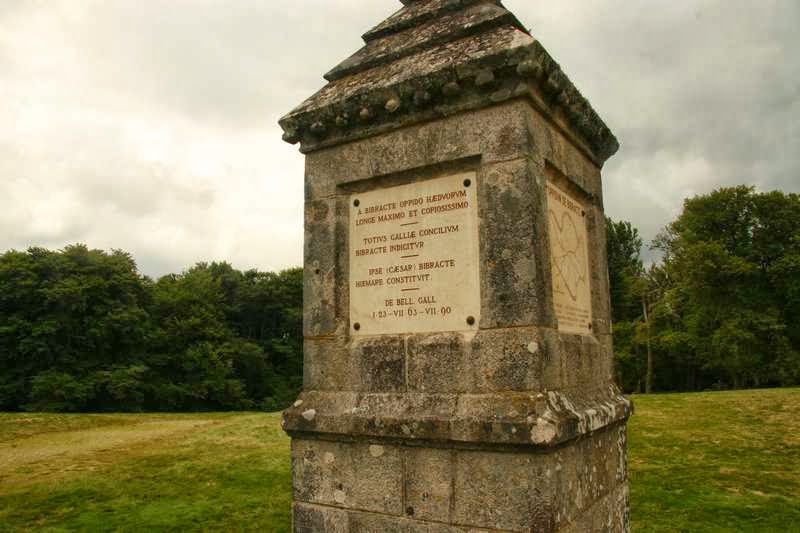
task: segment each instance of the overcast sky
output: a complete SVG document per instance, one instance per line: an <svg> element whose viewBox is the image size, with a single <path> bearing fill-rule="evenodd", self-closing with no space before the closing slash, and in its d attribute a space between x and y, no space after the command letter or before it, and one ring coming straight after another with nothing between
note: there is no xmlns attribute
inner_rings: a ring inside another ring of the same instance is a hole
<svg viewBox="0 0 800 533"><path fill-rule="evenodd" d="M277 119L323 85L322 74L361 46L360 35L401 6L396 0L0 0L0 250L38 245L56 249L77 241L102 249L119 248L132 252L143 272L154 276L181 270L199 261L228 260L237 268L277 269L302 264L302 200L303 160L296 147L281 142ZM505 0L505 4L530 28L621 140L622 148L604 169L607 214L632 221L649 240L679 212L684 197L743 182L765 190L800 191L800 32L799 0L548 0Z"/></svg>

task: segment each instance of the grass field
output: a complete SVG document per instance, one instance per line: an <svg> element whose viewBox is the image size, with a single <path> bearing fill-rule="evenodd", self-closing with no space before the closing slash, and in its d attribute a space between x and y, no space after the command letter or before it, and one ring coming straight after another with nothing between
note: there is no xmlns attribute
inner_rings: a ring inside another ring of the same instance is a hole
<svg viewBox="0 0 800 533"><path fill-rule="evenodd" d="M634 397L636 412L629 426L629 463L633 527L635 531L699 531L739 531L800 532L800 393L800 389L641 396Z"/></svg>
<svg viewBox="0 0 800 533"><path fill-rule="evenodd" d="M280 431L278 414L120 415L41 415L0 413L0 531L61 530L117 531L162 530L289 531L291 490L288 440ZM634 397L637 411L630 425L630 464L633 527L638 531L800 531L800 389Z"/></svg>

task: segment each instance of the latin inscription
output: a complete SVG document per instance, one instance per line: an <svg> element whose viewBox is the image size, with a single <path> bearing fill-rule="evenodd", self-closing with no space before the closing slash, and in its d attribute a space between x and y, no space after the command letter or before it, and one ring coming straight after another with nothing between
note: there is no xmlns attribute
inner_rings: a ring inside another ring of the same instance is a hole
<svg viewBox="0 0 800 533"><path fill-rule="evenodd" d="M588 258L588 248L585 212L581 204L557 186L548 182L548 211L551 253L551 264L555 311L559 326L559 330L570 333L590 334L592 318L589 263Z"/></svg>
<svg viewBox="0 0 800 533"><path fill-rule="evenodd" d="M478 259L478 236L475 173L466 173L353 195L350 199L350 306L351 334L362 335L470 330L477 328L480 306Z"/></svg>

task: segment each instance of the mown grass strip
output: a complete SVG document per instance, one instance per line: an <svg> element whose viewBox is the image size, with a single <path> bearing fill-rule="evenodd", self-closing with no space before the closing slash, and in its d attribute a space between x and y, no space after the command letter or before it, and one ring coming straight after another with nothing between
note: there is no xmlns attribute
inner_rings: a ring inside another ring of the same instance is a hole
<svg viewBox="0 0 800 533"><path fill-rule="evenodd" d="M291 480L288 438L281 432L279 414L237 414L147 415L52 415L0 414L0 531L142 531L290 531ZM629 444L633 530L659 532L763 531L800 532L800 389L635 396L636 413L630 423ZM63 443L81 443L65 451Z"/></svg>

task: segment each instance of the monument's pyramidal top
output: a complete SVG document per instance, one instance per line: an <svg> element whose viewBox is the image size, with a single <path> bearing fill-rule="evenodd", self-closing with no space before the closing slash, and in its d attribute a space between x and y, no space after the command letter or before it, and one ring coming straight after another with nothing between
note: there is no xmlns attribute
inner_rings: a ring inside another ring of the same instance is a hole
<svg viewBox="0 0 800 533"><path fill-rule="evenodd" d="M513 14L506 10L499 0L402 0L404 7L363 35L365 46L324 75L328 84L280 120L285 140L293 144L299 142L305 152L365 137L383 131L521 97L530 97L541 111L577 134L579 142L597 163L601 164L618 150L618 141L552 58Z"/></svg>
<svg viewBox="0 0 800 533"><path fill-rule="evenodd" d="M492 40L497 47L502 36L508 39L519 38L524 40L528 32L515 17L497 2L479 2L443 0L414 0L383 22L362 36L367 45L324 76L329 81L334 81L343 77L363 71L380 64L394 61L471 36ZM460 46L440 50L446 56L449 49L451 56L459 51Z"/></svg>

